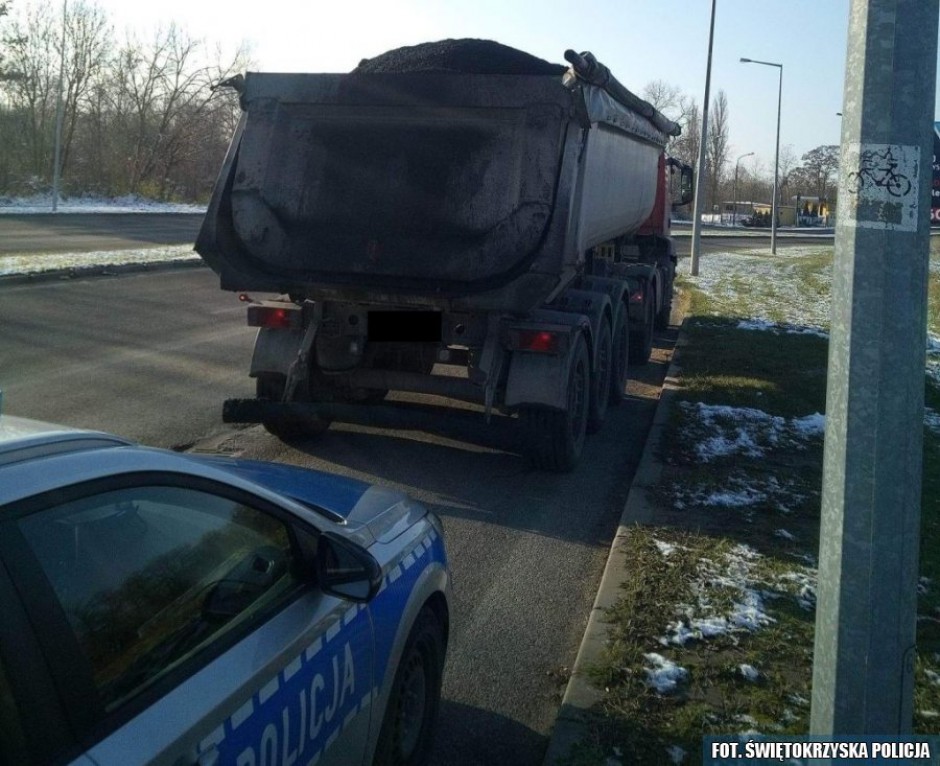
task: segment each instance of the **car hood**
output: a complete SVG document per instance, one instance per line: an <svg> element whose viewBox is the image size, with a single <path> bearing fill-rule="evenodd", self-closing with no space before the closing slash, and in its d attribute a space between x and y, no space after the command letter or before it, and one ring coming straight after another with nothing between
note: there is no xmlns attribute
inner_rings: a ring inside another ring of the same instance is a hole
<svg viewBox="0 0 940 766"><path fill-rule="evenodd" d="M411 525L417 506L405 493L334 474L277 463L247 460L218 456L189 455L192 459L209 464L278 493L309 507L334 522L355 526L367 526L375 539L387 539L389 533Z"/></svg>

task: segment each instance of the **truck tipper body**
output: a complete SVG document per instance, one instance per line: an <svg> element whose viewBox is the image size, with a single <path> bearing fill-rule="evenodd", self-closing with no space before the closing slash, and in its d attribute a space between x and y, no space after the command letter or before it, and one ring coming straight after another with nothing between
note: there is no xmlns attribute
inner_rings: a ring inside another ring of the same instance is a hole
<svg viewBox="0 0 940 766"><path fill-rule="evenodd" d="M249 323L260 327L250 372L257 380L258 398L225 402L227 421L258 422L284 438L314 435L336 421L407 426L396 403L384 399L390 390L435 394L482 404L480 419L509 418L519 435L518 447L540 468L570 471L580 456L586 432L600 428L609 405L624 396L628 361L644 363L649 357L654 323L668 321L676 259L669 236L669 179L676 177L688 197L692 173L665 156L664 145L679 128L623 88L589 55L568 54L573 66L565 75L440 72L341 74L248 74L236 82L243 114L222 169L195 247L227 290L278 295L248 305ZM413 427L428 427L416 416Z"/></svg>

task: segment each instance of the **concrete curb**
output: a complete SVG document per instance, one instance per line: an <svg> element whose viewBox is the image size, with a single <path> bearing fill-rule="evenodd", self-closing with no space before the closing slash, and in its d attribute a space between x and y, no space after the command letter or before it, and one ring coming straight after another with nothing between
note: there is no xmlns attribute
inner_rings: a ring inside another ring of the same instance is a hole
<svg viewBox="0 0 940 766"><path fill-rule="evenodd" d="M603 698L602 692L593 686L587 678L587 671L593 665L597 664L607 640L607 631L604 615L605 610L614 604L619 596L620 584L628 578L629 572L622 550L634 526L652 522L655 512L648 498L649 490L658 484L663 470L657 454L679 386L681 348L687 343L684 332L685 324L683 320L648 437L623 511L585 632L561 705L542 766L554 766L568 755L575 744L584 741L593 706Z"/></svg>

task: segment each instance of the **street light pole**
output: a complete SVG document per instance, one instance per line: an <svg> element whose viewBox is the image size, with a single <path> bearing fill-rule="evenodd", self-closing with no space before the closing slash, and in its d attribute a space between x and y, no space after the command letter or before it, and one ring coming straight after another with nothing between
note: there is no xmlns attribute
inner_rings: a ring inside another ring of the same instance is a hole
<svg viewBox="0 0 940 766"><path fill-rule="evenodd" d="M736 161L733 188L733 204L732 223L732 227L736 227L736 214L737 196L736 192L738 176L738 170L741 159L754 155L754 152L749 152L738 157Z"/></svg>
<svg viewBox="0 0 940 766"><path fill-rule="evenodd" d="M696 277L699 272L699 257L701 230L701 220L705 189L704 176L708 122L708 109L710 94L710 84L716 4L716 0L712 1L705 87L700 136L699 154L697 167L696 186L693 205L693 224L689 274Z"/></svg>
<svg viewBox="0 0 940 766"><path fill-rule="evenodd" d="M779 68L778 104L775 159L775 169L773 190L772 209L771 253L776 255L777 215L778 180L779 170L780 129L781 123L782 89L782 75L783 65L778 63L754 60L747 58L740 58L741 63L753 63Z"/></svg>

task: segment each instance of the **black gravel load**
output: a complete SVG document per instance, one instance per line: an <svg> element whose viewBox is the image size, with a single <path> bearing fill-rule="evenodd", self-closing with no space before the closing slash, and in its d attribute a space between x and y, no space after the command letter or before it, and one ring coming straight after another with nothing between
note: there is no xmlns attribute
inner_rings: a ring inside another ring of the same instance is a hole
<svg viewBox="0 0 940 766"><path fill-rule="evenodd" d="M391 50L370 59L362 59L352 74L431 72L454 72L472 74L543 75L562 75L567 67L551 63L514 48L489 40L465 38L423 43Z"/></svg>

